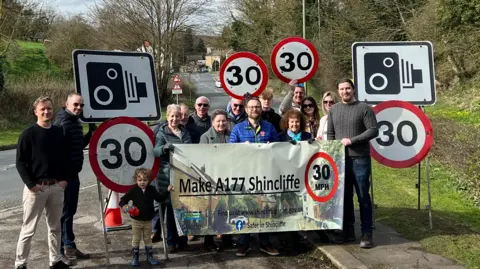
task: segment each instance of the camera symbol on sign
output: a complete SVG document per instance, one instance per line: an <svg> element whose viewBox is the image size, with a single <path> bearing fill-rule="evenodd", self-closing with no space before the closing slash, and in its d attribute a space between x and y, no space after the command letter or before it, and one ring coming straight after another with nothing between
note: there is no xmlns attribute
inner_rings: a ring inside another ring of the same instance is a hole
<svg viewBox="0 0 480 269"><path fill-rule="evenodd" d="M413 89L417 83L423 83L422 76L422 69L414 69L413 64L403 59L401 59L397 53L367 53L364 55L365 77L366 86L365 91L369 94L399 94L402 89Z"/></svg>
<svg viewBox="0 0 480 269"><path fill-rule="evenodd" d="M139 103L141 98L146 98L147 96L146 82L138 82L138 77L127 70L124 70L120 64L116 63L90 62L86 66L91 109L100 110L123 110L127 108L127 103Z"/></svg>

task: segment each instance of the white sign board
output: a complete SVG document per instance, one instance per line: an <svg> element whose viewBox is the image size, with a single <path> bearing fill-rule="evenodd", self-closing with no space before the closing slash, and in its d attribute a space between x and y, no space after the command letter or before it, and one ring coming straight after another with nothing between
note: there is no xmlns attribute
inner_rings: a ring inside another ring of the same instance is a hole
<svg viewBox="0 0 480 269"><path fill-rule="evenodd" d="M433 105L436 101L436 95L433 53L433 45L429 42L357 42L352 45L352 55L354 79L357 89L355 93L358 100L370 104L377 104L385 101L394 100L409 102L416 105Z"/></svg>
<svg viewBox="0 0 480 269"><path fill-rule="evenodd" d="M178 83L175 83L175 85L173 89L172 90L172 94L176 95L177 94L182 94L183 90L182 92L182 89Z"/></svg>
<svg viewBox="0 0 480 269"><path fill-rule="evenodd" d="M146 124L134 118L126 117L119 117L104 122L100 125L91 138L89 156L91 166L93 171L99 180L108 188L113 191L125 193L134 185L133 176L136 168L143 167L150 168L154 177L157 173L160 165L159 158L155 157L153 152L154 146L154 133Z"/></svg>
<svg viewBox="0 0 480 269"><path fill-rule="evenodd" d="M432 126L426 115L417 107L411 103L400 101L388 101L375 106L373 109L376 115L379 134L377 138L371 140L371 156L378 162L384 165L395 168L404 168L412 166L418 163L424 159L433 145L433 131Z"/></svg>
<svg viewBox="0 0 480 269"><path fill-rule="evenodd" d="M109 51L76 50L73 53L73 58L76 87L76 91L83 97L85 105L83 113L79 118L84 122L102 122L111 118L122 116L127 116L136 118L140 120L157 120L161 118L160 105L155 78L154 63L152 55L147 53Z"/></svg>

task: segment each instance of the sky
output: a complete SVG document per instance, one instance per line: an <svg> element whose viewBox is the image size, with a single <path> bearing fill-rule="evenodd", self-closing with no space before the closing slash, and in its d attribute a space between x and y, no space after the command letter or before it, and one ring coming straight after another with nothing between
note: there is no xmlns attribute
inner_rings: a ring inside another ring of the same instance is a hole
<svg viewBox="0 0 480 269"><path fill-rule="evenodd" d="M83 13L88 13L88 7L95 3L95 0L53 0L52 2L52 6L59 12L66 15L75 15Z"/></svg>

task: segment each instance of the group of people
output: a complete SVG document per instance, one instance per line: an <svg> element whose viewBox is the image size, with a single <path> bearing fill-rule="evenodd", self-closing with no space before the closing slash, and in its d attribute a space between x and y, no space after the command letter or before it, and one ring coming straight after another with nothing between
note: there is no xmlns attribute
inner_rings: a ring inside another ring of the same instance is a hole
<svg viewBox="0 0 480 269"><path fill-rule="evenodd" d="M350 79L343 79L337 83L338 93L330 90L324 94L321 103L323 117L314 97L306 97L303 84L293 80L289 84L289 90L280 106L279 114L272 108L273 90L269 87L258 97L247 95L242 99L232 98L225 109L215 110L209 115L210 101L206 96L196 98L194 113L190 113L188 106L172 104L167 107L166 120L159 123L154 131L155 137L154 156L160 157L161 165L157 175L152 175L151 170L142 168L136 170L133 180L137 185L121 198L120 206L129 213L129 202L140 209L140 214L133 216L132 266L138 266L140 241L144 241L148 264L159 264L152 256L152 243L161 240L160 212L166 212L167 245L170 253L188 249L188 236L178 236L170 194L171 189L169 155L176 144L255 143L288 142L295 144L300 141L329 140L339 140L345 147L345 191L343 230L321 231L332 243L355 241L353 194L354 186L359 202L362 228L360 247L369 248L373 246L372 235L372 207L369 191L369 179L371 168L369 141L378 135L375 113L370 107L354 98L355 85ZM87 145L96 125L90 124L88 133L84 135L78 119L84 105L80 94L70 94L66 103L53 123L52 100L46 97L39 97L33 105L37 123L27 128L20 136L17 151L17 169L25 184L23 204L24 216L18 244L15 265L17 269L25 269L32 237L42 212L46 210L49 238L50 268L69 268L70 258L90 258L75 247L72 223L78 201L79 180L78 175L83 165L83 148ZM234 245L231 235L221 235L221 246L216 246L213 236L205 236L204 247L208 250L220 250ZM272 255L279 255L279 251L270 243L270 233L259 233L260 251ZM237 245L236 256L246 256L250 248L250 235L243 233Z"/></svg>

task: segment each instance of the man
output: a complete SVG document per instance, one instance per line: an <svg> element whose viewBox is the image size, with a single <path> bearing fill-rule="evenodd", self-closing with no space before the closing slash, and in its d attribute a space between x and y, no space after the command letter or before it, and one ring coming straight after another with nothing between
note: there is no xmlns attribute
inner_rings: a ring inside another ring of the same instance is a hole
<svg viewBox="0 0 480 269"><path fill-rule="evenodd" d="M226 112L228 113L229 129L230 130L232 130L234 126L235 125L246 120L247 119L247 115L245 111L244 104L244 103L242 99L231 98L231 100L227 105Z"/></svg>
<svg viewBox="0 0 480 269"><path fill-rule="evenodd" d="M244 121L236 124L231 132L229 143L261 143L278 142L277 137L278 135L273 125L267 121L261 120L261 113L262 109L260 101L257 97L248 96L245 101L248 118ZM272 247L270 240L270 233L260 233L258 234L260 241L260 251L273 256L279 255L279 251ZM250 249L250 234L243 234L241 237L242 243L236 252L236 256L242 257L246 255Z"/></svg>
<svg viewBox="0 0 480 269"><path fill-rule="evenodd" d="M198 144L200 140L200 136L208 130L211 126L211 119L208 114L209 106L210 108L210 103L208 98L204 96L201 96L196 99L195 106L195 112L191 114L186 126L186 128L190 135L192 140L192 144Z"/></svg>
<svg viewBox="0 0 480 269"><path fill-rule="evenodd" d="M143 44L140 48L137 48L137 52L146 52L152 54L153 54L153 49L150 44L150 41L149 40L145 40L144 39Z"/></svg>
<svg viewBox="0 0 480 269"><path fill-rule="evenodd" d="M345 241L355 241L354 222L355 218L354 211L353 191L354 185L360 206L361 224L361 229L362 235L360 245L361 248L370 248L373 246L372 235L372 205L369 193L369 179L371 172L370 145L369 141L378 135L377 121L373 110L367 105L356 100L354 96L355 88L353 82L349 79L342 79L338 84L338 92L342 101L332 106L328 114L327 140L340 140L345 147L345 182L344 205L344 219L343 232L328 233L331 241L335 243L341 243Z"/></svg>
<svg viewBox="0 0 480 269"><path fill-rule="evenodd" d="M83 132L83 128L79 120L79 116L83 111L84 104L83 99L78 93L73 93L68 96L65 106L58 111L54 124L62 128L67 142L67 150L68 154L67 159L69 184L65 190L65 197L62 218L61 217L62 231L62 246L61 250L68 259L88 259L90 256L77 249L75 242L75 236L73 230L73 220L77 210L79 195L80 183L79 178L79 174L82 169L84 160L84 148L88 145L93 132L96 128L95 124L89 124L89 132L84 136Z"/></svg>
<svg viewBox="0 0 480 269"><path fill-rule="evenodd" d="M289 82L290 90L287 94L282 102L279 107L280 115L282 115L287 111L292 108L296 109L300 111L301 111L302 103L304 101L305 97L305 93L304 84L302 83L297 83L297 80L293 80Z"/></svg>
<svg viewBox="0 0 480 269"><path fill-rule="evenodd" d="M64 197L64 190L67 186L66 169L67 171L65 140L62 129L52 125L53 111L52 100L47 97L38 97L33 104L34 113L38 121L24 130L20 135L17 146L16 165L17 170L25 186L23 193L23 220L16 251L15 269L26 269L31 246L31 241L37 227L38 222L44 210L47 224L50 267L54 269L71 268L62 261L62 256L60 252L61 225L60 221Z"/></svg>
<svg viewBox="0 0 480 269"><path fill-rule="evenodd" d="M188 106L183 103L180 104L181 110L181 117L180 124L186 126L190 117L190 115Z"/></svg>
<svg viewBox="0 0 480 269"><path fill-rule="evenodd" d="M259 97L259 99L262 105L262 110L261 119L270 122L275 128L278 133L281 132L280 126L281 116L275 112L275 111L272 107L273 93L273 89L269 88L265 89Z"/></svg>

